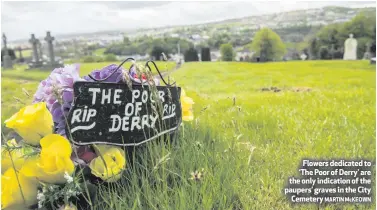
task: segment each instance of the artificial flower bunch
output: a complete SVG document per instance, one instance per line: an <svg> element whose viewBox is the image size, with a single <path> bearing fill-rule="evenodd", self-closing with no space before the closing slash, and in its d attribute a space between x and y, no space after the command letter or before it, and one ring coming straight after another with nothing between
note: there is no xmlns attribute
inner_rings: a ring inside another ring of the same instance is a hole
<svg viewBox="0 0 377 210"><path fill-rule="evenodd" d="M90 77L86 76L82 78L79 75L79 65L69 65L62 68L54 69L48 77L40 83L34 97L33 104L24 107L5 121L5 125L16 132L21 140L17 141L13 138L2 145L1 161L2 179L1 191L2 209L26 209L34 207L39 208L48 206L75 209L72 200L84 194L82 184L87 184L84 178L83 168L90 169L90 174L103 182L114 182L120 179L122 174L126 167L126 159L125 152L121 147L105 145L77 146L70 143L69 138L65 132L66 118L73 104L73 84L77 81L93 81ZM139 71L135 63L129 72L113 64L91 72L91 76L96 79L106 79L105 82L130 84L135 83L146 82L150 84L159 85L159 81ZM183 121L193 120L192 106L194 102L182 89L181 98Z"/></svg>

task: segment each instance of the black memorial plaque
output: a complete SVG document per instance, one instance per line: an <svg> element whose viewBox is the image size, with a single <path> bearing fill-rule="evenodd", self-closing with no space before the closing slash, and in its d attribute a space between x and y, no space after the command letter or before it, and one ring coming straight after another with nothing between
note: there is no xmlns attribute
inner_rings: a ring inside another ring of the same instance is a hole
<svg viewBox="0 0 377 210"><path fill-rule="evenodd" d="M162 135L171 133L177 130L182 121L180 98L181 87L174 87L158 86L155 88L145 85L132 85L132 89L125 84L91 82L80 82L74 83L74 104L68 116L66 129L67 137L71 139L73 143L78 145L101 144L108 144L124 146L136 146L157 138Z"/></svg>

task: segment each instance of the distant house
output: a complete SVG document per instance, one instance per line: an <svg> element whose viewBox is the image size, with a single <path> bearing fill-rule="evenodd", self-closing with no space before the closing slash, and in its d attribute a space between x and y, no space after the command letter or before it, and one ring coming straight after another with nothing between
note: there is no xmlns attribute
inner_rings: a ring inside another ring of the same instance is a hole
<svg viewBox="0 0 377 210"><path fill-rule="evenodd" d="M236 53L236 55L235 60L238 61L245 60L246 57L250 58L254 56L253 55L256 53L252 51L251 51L248 49L243 49L243 50Z"/></svg>
<svg viewBox="0 0 377 210"><path fill-rule="evenodd" d="M331 17L335 16L335 13L333 11L329 11L328 13L327 11L327 15Z"/></svg>
<svg viewBox="0 0 377 210"><path fill-rule="evenodd" d="M193 34L192 36L191 34L191 39L196 40L200 40L201 38L202 37L198 34Z"/></svg>
<svg viewBox="0 0 377 210"><path fill-rule="evenodd" d="M220 51L212 51L211 54L211 61L216 61L220 60L221 56Z"/></svg>
<svg viewBox="0 0 377 210"><path fill-rule="evenodd" d="M173 33L175 34L171 34L172 39L173 38L175 38L179 37L179 34Z"/></svg>
<svg viewBox="0 0 377 210"><path fill-rule="evenodd" d="M328 24L324 21L316 21L318 20L310 22L308 23L313 26L325 25Z"/></svg>

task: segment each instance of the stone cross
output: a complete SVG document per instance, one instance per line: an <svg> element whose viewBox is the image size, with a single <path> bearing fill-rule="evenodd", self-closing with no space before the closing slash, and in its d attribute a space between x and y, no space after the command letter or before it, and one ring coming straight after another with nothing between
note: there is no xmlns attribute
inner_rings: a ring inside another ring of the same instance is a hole
<svg viewBox="0 0 377 210"><path fill-rule="evenodd" d="M2 39L4 47L4 53L2 61L3 59L3 66L5 69L9 69L13 68L12 61L8 51L8 49L6 45L7 45L7 39L4 33L3 34Z"/></svg>
<svg viewBox="0 0 377 210"><path fill-rule="evenodd" d="M50 31L47 31L47 33L45 39L47 41L48 47L48 53L50 60L50 64L53 65L55 64L55 60L54 55L53 45L52 42L54 41L54 37L51 36Z"/></svg>
<svg viewBox="0 0 377 210"><path fill-rule="evenodd" d="M364 54L363 59L370 59L371 57L371 51L370 53L371 44L370 43L366 43L365 47L366 45L366 50Z"/></svg>
<svg viewBox="0 0 377 210"><path fill-rule="evenodd" d="M303 54L299 57L303 60L306 60L307 56L306 54Z"/></svg>
<svg viewBox="0 0 377 210"><path fill-rule="evenodd" d="M9 55L9 53L7 47L7 39L4 33L3 32L2 38L4 51L5 55Z"/></svg>
<svg viewBox="0 0 377 210"><path fill-rule="evenodd" d="M37 45L39 41L40 40L36 39L34 34L31 34L31 39L29 41L32 45L33 52L33 56L35 60L35 62L39 62L39 57L38 52Z"/></svg>

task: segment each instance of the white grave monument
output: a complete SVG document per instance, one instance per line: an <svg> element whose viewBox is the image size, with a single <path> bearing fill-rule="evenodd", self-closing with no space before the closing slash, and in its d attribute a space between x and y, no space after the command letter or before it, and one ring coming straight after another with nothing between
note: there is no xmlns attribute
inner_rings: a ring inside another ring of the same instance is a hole
<svg viewBox="0 0 377 210"><path fill-rule="evenodd" d="M307 55L303 53L300 57L302 60L306 60L307 56Z"/></svg>
<svg viewBox="0 0 377 210"><path fill-rule="evenodd" d="M356 60L357 58L357 41L354 37L353 39L353 34L350 34L348 40L347 38L344 44L344 55L343 59L346 60Z"/></svg>

